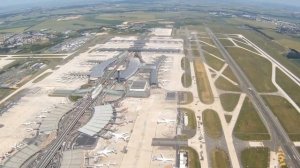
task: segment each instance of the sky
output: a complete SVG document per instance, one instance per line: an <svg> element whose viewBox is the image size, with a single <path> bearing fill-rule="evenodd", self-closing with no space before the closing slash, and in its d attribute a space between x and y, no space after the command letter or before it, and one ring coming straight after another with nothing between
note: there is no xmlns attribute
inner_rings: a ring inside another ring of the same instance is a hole
<svg viewBox="0 0 300 168"><path fill-rule="evenodd" d="M15 8L19 7L23 8L38 7L49 7L62 6L75 5L88 4L95 3L103 1L113 1L111 0L0 0L0 9ZM210 0L216 2L220 1L224 2L228 1L229 3L232 2L244 2L267 3L282 4L287 5L296 6L300 7L300 0ZM145 0L148 1L152 1L150 0ZM185 0L186 2L189 0Z"/></svg>

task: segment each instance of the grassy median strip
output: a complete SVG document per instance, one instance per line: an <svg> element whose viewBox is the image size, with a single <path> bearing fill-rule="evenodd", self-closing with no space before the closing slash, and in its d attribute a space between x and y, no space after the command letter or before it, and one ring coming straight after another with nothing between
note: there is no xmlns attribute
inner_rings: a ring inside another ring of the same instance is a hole
<svg viewBox="0 0 300 168"><path fill-rule="evenodd" d="M263 58L245 50L238 48L227 48L227 49L230 54L235 60L239 65L240 67L244 72L257 90L259 92L273 92L277 91L276 87L273 84L271 80L272 75L272 71L271 62L264 58Z"/></svg>
<svg viewBox="0 0 300 168"><path fill-rule="evenodd" d="M250 148L243 150L241 154L241 158L242 164L244 168L265 168L269 167L269 162L270 158L269 153L269 149L267 148L260 147L258 148Z"/></svg>
<svg viewBox="0 0 300 168"><path fill-rule="evenodd" d="M230 123L231 119L232 119L232 115L225 115L226 122L229 123Z"/></svg>
<svg viewBox="0 0 300 168"><path fill-rule="evenodd" d="M267 129L262 121L253 105L249 99L250 98L246 98L244 102L241 110L236 124L234 130L234 135L238 138L242 140L269 140L270 136Z"/></svg>
<svg viewBox="0 0 300 168"><path fill-rule="evenodd" d="M212 156L212 168L228 168L232 167L230 165L230 161L227 154L226 153L226 152L220 149L214 149L211 154Z"/></svg>
<svg viewBox="0 0 300 168"><path fill-rule="evenodd" d="M181 147L180 151L181 150L183 150L188 152L188 162L189 168L201 168L201 166L198 153L193 148L189 147Z"/></svg>
<svg viewBox="0 0 300 168"><path fill-rule="evenodd" d="M219 40L222 44L224 47L229 46L234 46L234 45L230 40L226 39L219 39Z"/></svg>
<svg viewBox="0 0 300 168"><path fill-rule="evenodd" d="M276 69L276 81L279 85L293 100L300 108L300 87L286 75L280 70L278 69Z"/></svg>
<svg viewBox="0 0 300 168"><path fill-rule="evenodd" d="M198 37L199 40L203 41L202 44L204 46L208 44L204 44L207 43L214 46L213 42L210 38ZM203 43L204 41L205 43Z"/></svg>
<svg viewBox="0 0 300 168"><path fill-rule="evenodd" d="M12 89L0 88L0 100L2 100L3 99L14 91L16 90Z"/></svg>
<svg viewBox="0 0 300 168"><path fill-rule="evenodd" d="M214 102L214 98L211 89L206 72L203 64L202 63L200 58L198 57L197 56L194 60L194 68L196 76L196 80L197 84L198 95L201 101L206 104L210 104Z"/></svg>
<svg viewBox="0 0 300 168"><path fill-rule="evenodd" d="M230 79L235 82L238 82L237 78L235 76L229 66L228 67L227 66L223 72L223 76L224 75Z"/></svg>
<svg viewBox="0 0 300 168"><path fill-rule="evenodd" d="M192 81L191 74L190 64L189 60L185 57L183 57L181 61L181 66L184 71L185 71L182 75L181 80L183 87L187 88L191 86L192 85Z"/></svg>
<svg viewBox="0 0 300 168"><path fill-rule="evenodd" d="M192 80L191 75L185 72L186 73L183 73L181 78L181 82L183 86L183 87L187 88L191 86L192 82Z"/></svg>
<svg viewBox="0 0 300 168"><path fill-rule="evenodd" d="M220 120L217 113L215 111L208 109L210 110L205 110L203 113L203 122L205 131L208 136L212 138L220 138L222 135L222 128Z"/></svg>
<svg viewBox="0 0 300 168"><path fill-rule="evenodd" d="M221 70L222 66L223 67L224 64L225 63L220 60L206 53L204 53L205 59L206 59L206 63L212 68L218 71Z"/></svg>
<svg viewBox="0 0 300 168"><path fill-rule="evenodd" d="M186 125L190 128L188 129L196 129L197 125L197 121L196 119L195 112L193 110L186 108L178 108L178 112L179 111L186 114L188 117L188 125Z"/></svg>
<svg viewBox="0 0 300 168"><path fill-rule="evenodd" d="M220 53L218 49L211 46L202 46L202 49L207 52L216 56L223 59L223 58Z"/></svg>
<svg viewBox="0 0 300 168"><path fill-rule="evenodd" d="M33 81L32 83L37 83L41 81L51 74L52 74L52 72L49 72L45 73L38 78Z"/></svg>
<svg viewBox="0 0 300 168"><path fill-rule="evenodd" d="M220 98L222 106L224 109L224 110L229 112L233 111L237 104L239 100L240 96L240 94L224 94L220 95Z"/></svg>
<svg viewBox="0 0 300 168"><path fill-rule="evenodd" d="M232 91L239 92L241 91L238 85L235 85L228 81L228 80L221 76L221 77L218 78L215 82L215 86L219 89L227 91Z"/></svg>
<svg viewBox="0 0 300 168"><path fill-rule="evenodd" d="M299 125L300 121L300 115L297 111L285 98L278 96L265 96L262 98L264 98L267 104L280 122L283 127L284 128L291 139L291 140L296 141L300 141L300 129Z"/></svg>
<svg viewBox="0 0 300 168"><path fill-rule="evenodd" d="M237 40L240 40L238 41L234 41L235 43L241 47L242 47L251 51L258 53L259 52L255 50L252 46L244 44L245 43L238 42L240 41L244 41L243 40L238 38Z"/></svg>

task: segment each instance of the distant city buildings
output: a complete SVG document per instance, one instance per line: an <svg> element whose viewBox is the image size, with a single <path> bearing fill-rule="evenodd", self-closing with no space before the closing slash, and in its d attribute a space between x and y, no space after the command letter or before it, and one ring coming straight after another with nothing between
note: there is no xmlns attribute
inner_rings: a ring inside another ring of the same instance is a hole
<svg viewBox="0 0 300 168"><path fill-rule="evenodd" d="M50 41L48 40L55 37L54 36L49 34L37 32L23 32L25 33L15 34L10 34L12 33L0 35L0 47L12 48L29 44L34 44L44 42Z"/></svg>
<svg viewBox="0 0 300 168"><path fill-rule="evenodd" d="M254 20L258 22L262 22L271 23L275 25L276 27L276 31L279 33L294 35L296 35L300 34L300 25L298 24L293 23L285 21L280 20L277 18L276 18L265 16L254 14L248 14L243 13L239 14L233 14L229 12L218 11L214 11L209 13L210 15L222 17L238 17L250 20Z"/></svg>

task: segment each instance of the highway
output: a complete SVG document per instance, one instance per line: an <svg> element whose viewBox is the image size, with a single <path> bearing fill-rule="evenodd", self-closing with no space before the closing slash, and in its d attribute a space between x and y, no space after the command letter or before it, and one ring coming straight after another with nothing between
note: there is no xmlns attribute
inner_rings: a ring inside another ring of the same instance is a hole
<svg viewBox="0 0 300 168"><path fill-rule="evenodd" d="M281 125L278 119L266 105L263 99L256 91L252 84L244 73L239 66L230 55L214 34L208 27L206 30L216 46L233 72L237 78L240 84L241 90L245 92L254 105L256 109L260 112L259 114L262 119L264 119L265 123L267 124L272 137L273 142L277 141L282 148L286 155L286 161L289 168L300 168L300 157L293 142L289 138L286 132Z"/></svg>
<svg viewBox="0 0 300 168"><path fill-rule="evenodd" d="M77 107L76 107L71 111L75 116L73 119L62 132L59 133L57 138L54 141L43 154L43 156L34 167L41 168L46 168L50 161L52 160L56 153L60 148L65 140L67 136L74 127L80 118L84 113L97 99L100 94L101 96L101 92L100 91L96 98L92 99L91 93L88 93L85 98L78 103ZM96 85L99 86L99 85L103 85L102 91L106 88L108 83L107 81L114 75L118 68L125 59L125 55L123 58L119 58L113 71L109 72L105 76L105 77L98 81Z"/></svg>

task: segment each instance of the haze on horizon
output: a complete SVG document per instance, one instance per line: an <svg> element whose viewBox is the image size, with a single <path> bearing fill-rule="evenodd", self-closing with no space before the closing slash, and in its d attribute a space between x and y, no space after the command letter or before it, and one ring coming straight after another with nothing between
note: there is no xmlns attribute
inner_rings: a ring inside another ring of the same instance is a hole
<svg viewBox="0 0 300 168"><path fill-rule="evenodd" d="M0 7L0 13L4 13L14 11L18 11L24 9L28 9L36 7L46 8L67 6L82 5L95 4L106 1L106 2L127 1L143 2L142 1L154 2L158 0L21 0L23 1L17 0L1 0ZM278 7L278 6L282 5L286 7L296 7L296 8L300 7L300 1L298 0L288 0L284 1L280 0L189 0L192 2L190 3L195 2L211 3L215 4L217 3L224 4L224 3L228 5L237 3L238 4L253 4L255 5L264 7L266 3L271 5L269 7L273 5ZM181 0L169 0L172 2L178 2ZM183 1L186 2L188 1Z"/></svg>
<svg viewBox="0 0 300 168"><path fill-rule="evenodd" d="M48 4L58 5L63 4L75 4L80 3L78 4L89 3L95 3L104 1L106 0L64 0L66 1L58 0L21 0L23 1L17 0L1 0L0 8L3 7L9 6L26 5L44 5L45 3ZM300 6L300 1L298 0L288 0L284 1L280 0L246 0L248 1L242 0L213 0L216 2L225 2L227 1L228 3L239 2L245 2L249 3L253 2L258 3L269 3L291 5L295 5ZM129 1L127 0L118 0L121 1ZM143 0L146 1L151 1L149 0ZM202 1L204 0L199 0Z"/></svg>

